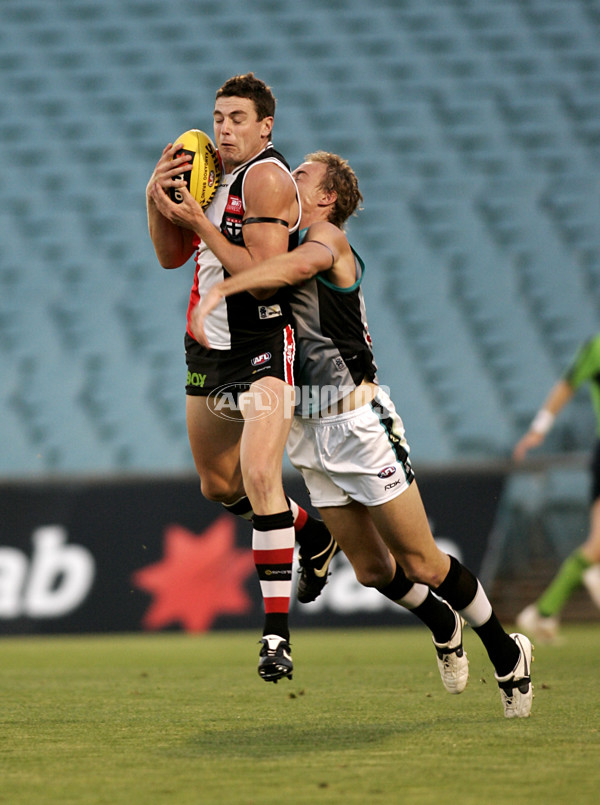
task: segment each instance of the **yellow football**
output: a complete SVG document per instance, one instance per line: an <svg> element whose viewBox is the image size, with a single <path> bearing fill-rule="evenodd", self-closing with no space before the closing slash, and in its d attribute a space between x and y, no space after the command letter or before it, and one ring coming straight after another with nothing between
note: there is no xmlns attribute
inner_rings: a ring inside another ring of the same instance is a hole
<svg viewBox="0 0 600 805"><path fill-rule="evenodd" d="M183 147L175 156L177 157L184 153L188 155L192 164L191 170L182 173L181 178L185 180L190 193L204 209L209 205L218 187L222 174L222 168L219 156L212 141L204 131L193 129L185 132L176 139L174 143L181 143ZM176 188L172 188L170 192L171 199L176 203L181 203L183 199L180 191Z"/></svg>

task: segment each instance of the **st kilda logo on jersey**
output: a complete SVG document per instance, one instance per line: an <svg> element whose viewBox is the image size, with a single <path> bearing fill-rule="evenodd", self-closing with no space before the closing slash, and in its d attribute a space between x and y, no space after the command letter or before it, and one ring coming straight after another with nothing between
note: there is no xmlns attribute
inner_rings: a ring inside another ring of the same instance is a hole
<svg viewBox="0 0 600 805"><path fill-rule="evenodd" d="M235 240L241 237L242 228L242 224L241 220L236 219L227 217L224 222L223 228L232 240Z"/></svg>

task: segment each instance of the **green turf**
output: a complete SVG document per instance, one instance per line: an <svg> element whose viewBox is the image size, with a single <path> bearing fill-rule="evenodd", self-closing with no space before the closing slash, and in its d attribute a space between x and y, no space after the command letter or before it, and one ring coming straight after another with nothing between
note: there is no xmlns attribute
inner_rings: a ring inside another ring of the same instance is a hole
<svg viewBox="0 0 600 805"><path fill-rule="evenodd" d="M470 684L461 696L446 695L440 682L428 633L419 628L345 631L297 631L293 636L295 678L275 685L265 683L257 676L258 636L252 633L217 633L194 637L179 634L60 638L4 638L0 640L0 804L102 803L136 805L238 803L264 805L307 803L452 803L485 805L499 803L594 803L599 800L600 778L597 768L600 747L599 688L600 630L595 626L564 627L565 644L557 647L538 646L534 665L535 711L529 720L505 720L490 664L473 632L466 631L465 644L471 660Z"/></svg>

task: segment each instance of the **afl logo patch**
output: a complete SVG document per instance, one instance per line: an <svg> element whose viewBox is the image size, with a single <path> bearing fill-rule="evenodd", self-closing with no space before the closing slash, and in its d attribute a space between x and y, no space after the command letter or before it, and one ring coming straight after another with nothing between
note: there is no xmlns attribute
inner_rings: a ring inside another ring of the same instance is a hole
<svg viewBox="0 0 600 805"><path fill-rule="evenodd" d="M271 353L267 352L253 358L252 358L251 362L252 366L259 366L265 363L271 359Z"/></svg>
<svg viewBox="0 0 600 805"><path fill-rule="evenodd" d="M396 472L396 468L392 466L388 466L382 470L378 473L378 477L382 479L388 478L392 476Z"/></svg>

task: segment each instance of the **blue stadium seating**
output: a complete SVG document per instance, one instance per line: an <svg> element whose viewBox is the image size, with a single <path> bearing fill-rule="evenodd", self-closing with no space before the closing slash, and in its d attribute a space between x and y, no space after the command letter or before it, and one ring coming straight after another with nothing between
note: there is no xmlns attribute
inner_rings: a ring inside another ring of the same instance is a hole
<svg viewBox="0 0 600 805"><path fill-rule="evenodd" d="M600 325L600 0L374 0L366 7L355 0L260 0L219 5L203 0L3 0L0 33L0 402L0 476L32 476L48 473L174 471L192 468L184 421L182 337L192 265L167 273L158 266L146 229L144 187L164 144L192 125L210 130L214 90L233 73L251 70L272 84L279 101L274 140L294 164L316 147L339 151L356 167L366 207L349 225L350 238L367 263L364 291L382 379L397 399L416 461L446 462L506 455L578 343ZM592 432L584 401L562 416L550 447L588 448Z"/></svg>

